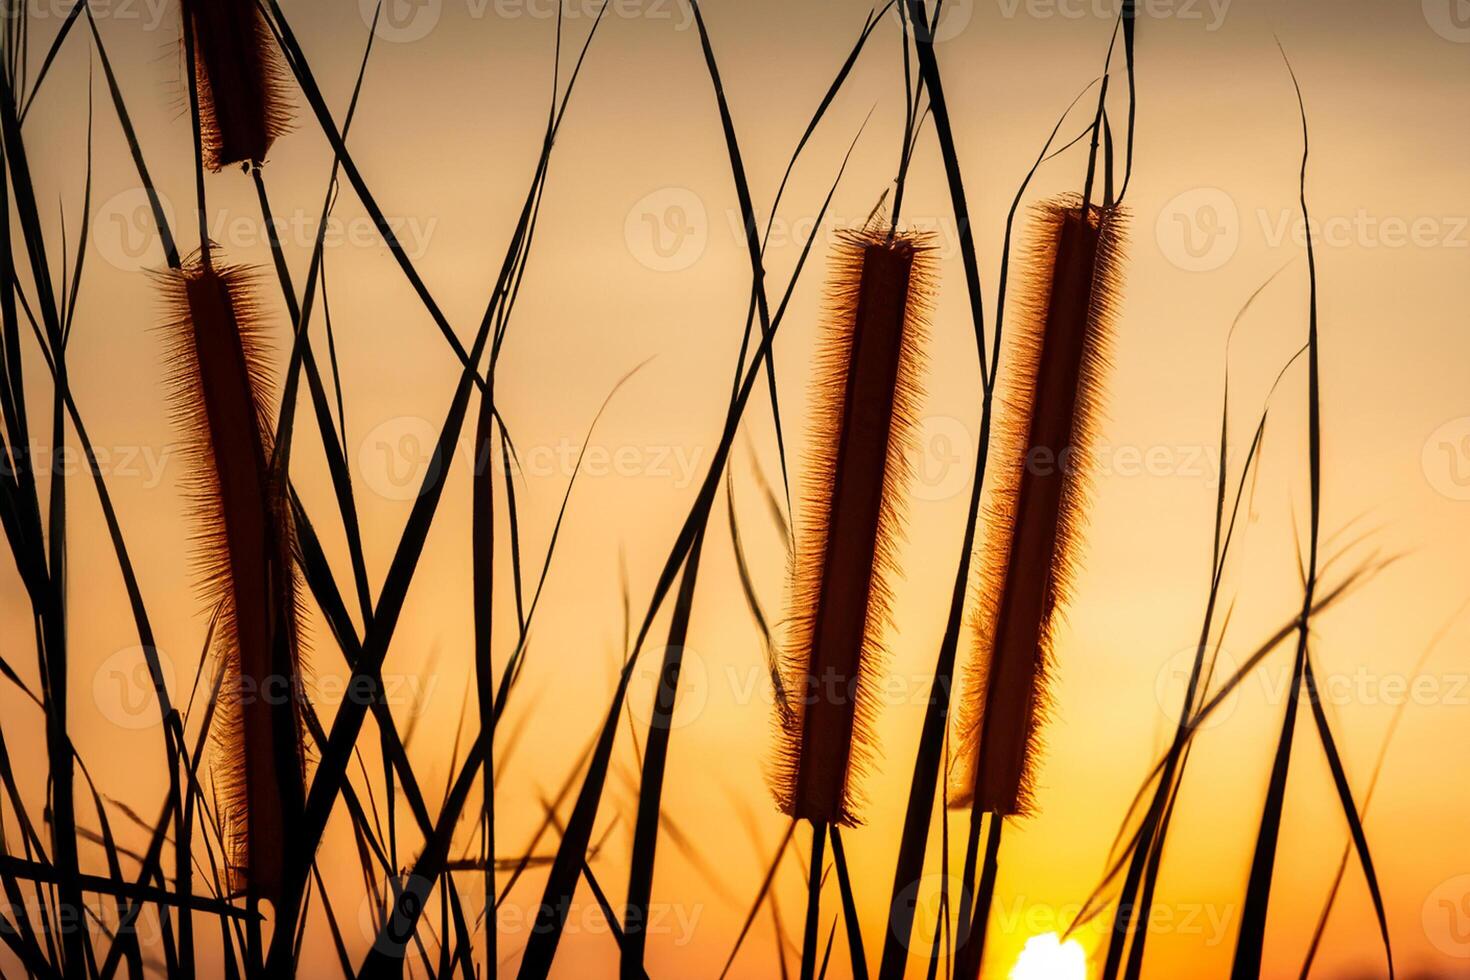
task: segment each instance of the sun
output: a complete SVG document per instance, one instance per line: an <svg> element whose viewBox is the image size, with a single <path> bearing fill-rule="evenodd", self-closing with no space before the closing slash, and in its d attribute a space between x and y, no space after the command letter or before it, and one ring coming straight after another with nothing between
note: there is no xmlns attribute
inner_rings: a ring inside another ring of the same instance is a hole
<svg viewBox="0 0 1470 980"><path fill-rule="evenodd" d="M1071 938L1064 943L1058 934L1054 932L1035 936L1027 940L1015 966L1009 974L1010 980L1087 980L1087 963L1085 951L1077 940Z"/></svg>

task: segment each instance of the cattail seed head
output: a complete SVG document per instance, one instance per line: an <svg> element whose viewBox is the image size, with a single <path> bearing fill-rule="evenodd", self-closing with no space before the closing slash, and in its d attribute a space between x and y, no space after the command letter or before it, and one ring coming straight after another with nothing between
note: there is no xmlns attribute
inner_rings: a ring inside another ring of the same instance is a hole
<svg viewBox="0 0 1470 980"><path fill-rule="evenodd" d="M192 32L205 164L214 172L235 164L262 164L274 140L289 130L290 112L284 93L284 73L272 35L255 0L183 0L184 29Z"/></svg>
<svg viewBox="0 0 1470 980"><path fill-rule="evenodd" d="M220 796L232 890L271 899L281 890L287 829L303 808L305 766L301 709L304 682L291 524L280 482L272 477L268 374L260 316L250 297L252 274L241 267L218 268L194 257L182 269L161 276L169 317L164 326L173 412L191 462L189 490L197 512L197 546L205 599L218 611L214 653L223 676L216 713L213 774Z"/></svg>
<svg viewBox="0 0 1470 980"><path fill-rule="evenodd" d="M1026 290L1017 324L1004 417L997 431L996 469L987 511L988 535L979 569L982 592L974 631L976 650L965 694L956 713L956 760L950 794L952 805L1003 816L1024 815L1032 809L1035 760L1046 710L1052 644L1076 563L1088 488L1089 459L1108 365L1113 311L1119 289L1123 216L1116 210L1084 205L1072 196L1039 207L1038 226L1027 262Z"/></svg>
<svg viewBox="0 0 1470 980"><path fill-rule="evenodd" d="M920 379L932 246L924 235L863 230L844 232L839 239L827 302L827 334L815 373L816 422L808 465L807 508L794 557L790 636L783 667L791 712L783 712L774 784L780 808L797 819L848 825L858 823L854 776L871 760L874 749L872 727L882 666L882 635L888 624L889 589L902 522L900 507L908 477L907 457Z"/></svg>

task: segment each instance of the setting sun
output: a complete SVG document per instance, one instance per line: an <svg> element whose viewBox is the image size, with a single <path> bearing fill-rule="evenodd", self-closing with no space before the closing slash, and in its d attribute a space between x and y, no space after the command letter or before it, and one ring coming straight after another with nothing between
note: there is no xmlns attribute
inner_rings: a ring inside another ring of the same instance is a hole
<svg viewBox="0 0 1470 980"><path fill-rule="evenodd" d="M1074 938L1063 942L1057 933L1049 933L1032 937L1027 941L1015 966L1009 974L1010 980L1086 980L1087 974L1086 954L1081 945Z"/></svg>

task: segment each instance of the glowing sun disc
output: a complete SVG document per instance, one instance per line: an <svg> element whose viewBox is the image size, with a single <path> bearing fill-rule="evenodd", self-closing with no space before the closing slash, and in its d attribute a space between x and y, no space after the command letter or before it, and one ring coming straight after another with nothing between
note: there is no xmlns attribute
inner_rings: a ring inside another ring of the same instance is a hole
<svg viewBox="0 0 1470 980"><path fill-rule="evenodd" d="M1087 963L1085 951L1074 938L1063 943L1057 932L1034 936L1027 940L1015 966L1009 974L1010 980L1087 980Z"/></svg>

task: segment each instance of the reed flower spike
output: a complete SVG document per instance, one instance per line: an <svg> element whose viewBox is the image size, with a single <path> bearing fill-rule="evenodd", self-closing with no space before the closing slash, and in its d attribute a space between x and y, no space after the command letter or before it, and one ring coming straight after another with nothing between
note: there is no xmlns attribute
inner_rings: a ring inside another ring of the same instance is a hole
<svg viewBox="0 0 1470 980"><path fill-rule="evenodd" d="M269 382L261 317L251 297L252 275L242 267L213 267L206 251L162 278L168 314L164 327L174 418L185 439L198 530L196 536L205 599L219 611L214 652L223 677L215 727L213 774L220 796L232 890L256 898L274 899L281 889L287 831L303 809L305 756L301 710L304 680L293 554L294 538L282 483L272 475Z"/></svg>
<svg viewBox="0 0 1470 980"><path fill-rule="evenodd" d="M1113 312L1120 287L1123 215L1116 209L1087 205L1074 195L1040 206L1030 255L1002 421L997 432L996 476L988 505L986 545L979 567L981 588L970 679L956 715L956 762L951 776L950 805L1003 817L1025 815L1032 810L1035 763L1048 704L1047 687L1053 640L1075 567L1089 486L1089 465L1109 357Z"/></svg>
<svg viewBox="0 0 1470 980"><path fill-rule="evenodd" d="M894 551L901 532L901 506L909 475L906 461L918 398L931 278L932 243L923 235L870 228L840 235L827 300L826 336L814 380L815 430L808 465L805 512L794 558L790 634L783 665L785 688L793 702L780 727L774 786L783 812L816 825L859 823L854 779L874 755L872 727L882 669L882 635L888 621L889 581L896 572Z"/></svg>
<svg viewBox="0 0 1470 980"><path fill-rule="evenodd" d="M289 130L290 112L284 93L286 76L271 33L255 0L182 0L184 30L191 32L195 62L193 75L197 88L205 163L213 172L235 164L260 165L265 159L274 140Z"/></svg>

